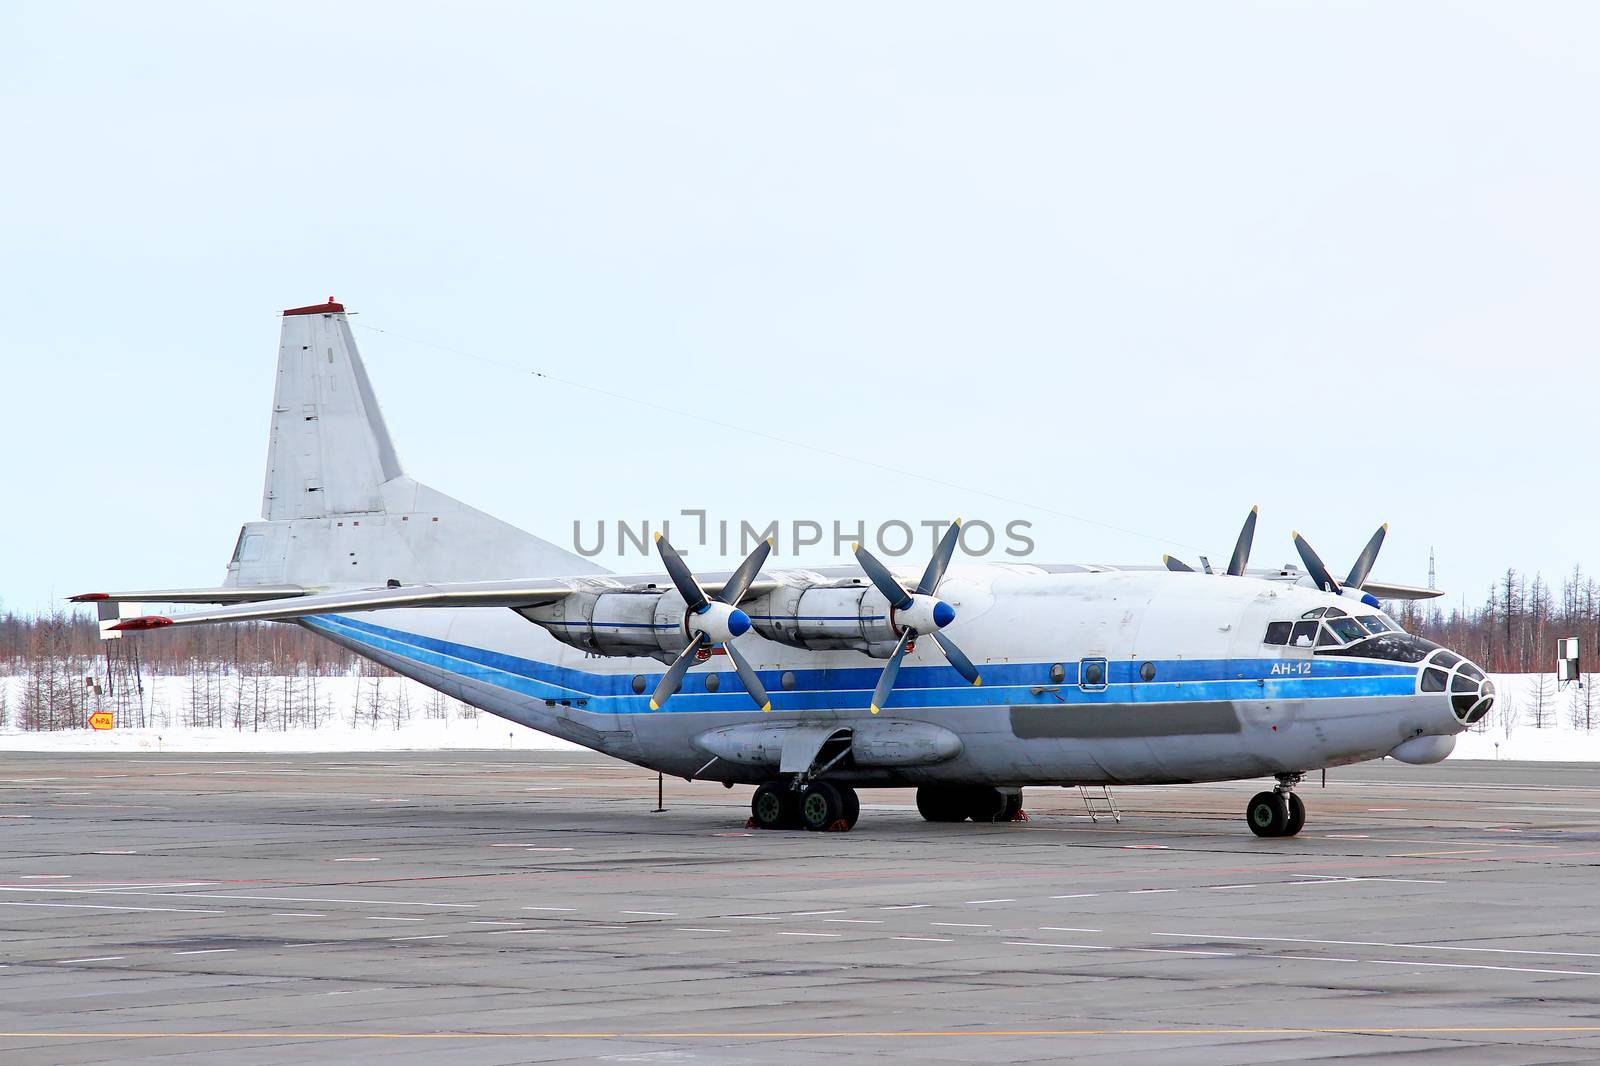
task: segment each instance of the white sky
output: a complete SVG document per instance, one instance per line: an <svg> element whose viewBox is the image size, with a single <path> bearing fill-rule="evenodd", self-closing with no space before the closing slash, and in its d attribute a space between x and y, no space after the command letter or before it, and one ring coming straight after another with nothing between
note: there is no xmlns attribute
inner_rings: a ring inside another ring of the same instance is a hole
<svg viewBox="0 0 1600 1066"><path fill-rule="evenodd" d="M1367 4L719 5L88 4L13 2L0 6L0 478L0 598L22 611L87 588L217 583L241 522L258 514L280 309L336 296L359 313L357 333L408 473L564 545L574 520L663 518L692 506L729 518L1028 518L1042 561L1157 561L1163 550L1224 561L1245 511L1262 504L1255 562L1285 562L1298 527L1341 574L1377 523L1393 523L1375 577L1422 583L1433 544L1442 587L1474 599L1507 563L1556 577L1577 561L1600 568L1600 495L1591 490L1600 235L1600 8L1592 4ZM707 426L396 339L398 333L1036 504L1021 506ZM1049 513L1085 515L1143 537Z"/></svg>

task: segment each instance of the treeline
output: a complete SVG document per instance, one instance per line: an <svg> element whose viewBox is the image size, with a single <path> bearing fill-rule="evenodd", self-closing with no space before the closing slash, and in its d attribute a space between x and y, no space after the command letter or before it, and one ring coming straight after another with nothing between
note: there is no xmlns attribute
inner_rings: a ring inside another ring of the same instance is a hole
<svg viewBox="0 0 1600 1066"><path fill-rule="evenodd" d="M1501 579L1489 588L1481 605L1471 607L1463 601L1445 608L1439 600L1389 604L1394 617L1409 631L1458 651L1494 673L1555 673L1557 639L1578 636L1586 672L1600 650L1600 584L1576 565L1555 589L1537 572L1530 578L1509 567Z"/></svg>
<svg viewBox="0 0 1600 1066"><path fill-rule="evenodd" d="M431 719L476 718L476 711L439 693L426 689L297 626L269 623L241 623L224 627L188 627L101 642L95 619L60 611L40 616L0 615L0 725L27 730L82 729L96 711L112 711L118 726L137 728L187 727L269 731L341 725L375 728L401 728L418 715Z"/></svg>

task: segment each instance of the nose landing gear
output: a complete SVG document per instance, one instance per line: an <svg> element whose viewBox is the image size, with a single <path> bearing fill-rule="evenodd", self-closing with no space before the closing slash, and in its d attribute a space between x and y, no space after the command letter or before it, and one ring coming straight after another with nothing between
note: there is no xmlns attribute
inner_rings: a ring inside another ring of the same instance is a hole
<svg viewBox="0 0 1600 1066"><path fill-rule="evenodd" d="M1303 779L1303 773L1277 774L1278 784L1274 790L1259 793L1250 800L1245 813L1247 823L1254 834L1261 837L1295 836L1305 825L1306 810L1303 802L1292 790Z"/></svg>

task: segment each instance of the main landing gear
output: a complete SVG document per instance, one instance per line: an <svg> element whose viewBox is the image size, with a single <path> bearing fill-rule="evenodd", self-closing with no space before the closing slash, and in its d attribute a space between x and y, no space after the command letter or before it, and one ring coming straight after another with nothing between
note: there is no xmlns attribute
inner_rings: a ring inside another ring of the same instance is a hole
<svg viewBox="0 0 1600 1066"><path fill-rule="evenodd" d="M1259 793L1250 799L1245 815L1247 823L1254 834L1261 837L1294 836L1303 828L1306 817L1305 804L1292 790L1304 778L1302 773L1285 773L1277 775L1278 784L1274 790Z"/></svg>
<svg viewBox="0 0 1600 1066"><path fill-rule="evenodd" d="M813 780L798 788L788 778L766 782L757 788L752 798L750 827L776 830L804 828L811 831L845 832L853 828L859 818L860 808L859 797L853 788L821 780Z"/></svg>
<svg viewBox="0 0 1600 1066"><path fill-rule="evenodd" d="M931 822L959 822L970 819L975 822L1007 822L1028 820L1023 808L1021 789L1004 789L987 786L923 786L918 788L916 796L917 807L924 819Z"/></svg>

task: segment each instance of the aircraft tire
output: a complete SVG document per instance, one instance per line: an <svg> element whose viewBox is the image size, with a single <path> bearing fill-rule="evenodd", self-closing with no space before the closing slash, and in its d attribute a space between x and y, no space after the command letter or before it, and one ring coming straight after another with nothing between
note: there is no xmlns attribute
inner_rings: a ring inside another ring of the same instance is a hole
<svg viewBox="0 0 1600 1066"><path fill-rule="evenodd" d="M1006 803L999 820L1006 822L1014 821L1023 809L1023 796L1021 790L1006 794Z"/></svg>
<svg viewBox="0 0 1600 1066"><path fill-rule="evenodd" d="M965 803L967 815L972 821L980 823L991 823L1003 820L1008 806L1008 795L997 788L986 786L975 786L968 792Z"/></svg>
<svg viewBox="0 0 1600 1066"><path fill-rule="evenodd" d="M784 779L765 783L756 789L751 801L752 821L757 828L774 830L793 829L799 826L799 798Z"/></svg>
<svg viewBox="0 0 1600 1066"><path fill-rule="evenodd" d="M949 786L920 786L916 793L917 808L922 817L928 822L949 823L965 821L967 817L967 810L964 796L961 789Z"/></svg>
<svg viewBox="0 0 1600 1066"><path fill-rule="evenodd" d="M842 796L836 787L825 781L812 781L800 792L799 807L801 824L809 831L826 831L841 820L844 807Z"/></svg>
<svg viewBox="0 0 1600 1066"><path fill-rule="evenodd" d="M841 797L842 807L841 820L846 830L853 829L859 818L860 812L860 800L857 791L850 787L841 785L836 787Z"/></svg>
<svg viewBox="0 0 1600 1066"><path fill-rule="evenodd" d="M1299 833L1305 824L1306 816L1306 808L1304 803L1297 794L1291 792L1288 796L1289 806L1288 820L1282 835L1287 836L1293 836Z"/></svg>
<svg viewBox="0 0 1600 1066"><path fill-rule="evenodd" d="M1249 802L1246 811L1246 820L1252 832L1259 837L1275 837L1284 835L1289 823L1288 805L1284 803L1278 793L1269 791L1256 794Z"/></svg>

